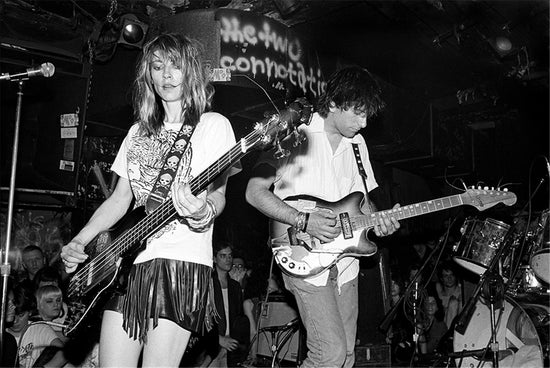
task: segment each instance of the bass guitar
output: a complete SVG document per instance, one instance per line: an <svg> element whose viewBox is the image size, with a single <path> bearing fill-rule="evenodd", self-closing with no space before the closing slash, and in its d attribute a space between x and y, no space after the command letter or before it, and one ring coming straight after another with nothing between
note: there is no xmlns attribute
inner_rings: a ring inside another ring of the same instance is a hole
<svg viewBox="0 0 550 368"><path fill-rule="evenodd" d="M87 261L81 264L71 279L68 287L69 311L64 334L70 335L88 325L87 321L100 319L96 313L108 300L119 284L118 280L127 272L139 250L141 250L145 240L178 215L171 200L166 200L153 211L147 215L144 207L139 207L122 218L114 229L99 234L85 247L85 251L89 256ZM309 124L313 107L304 99L298 99L289 105L288 108L270 116L255 124L253 131L243 138L234 146L189 183L192 192L195 196L200 193L226 170L232 166L253 149L270 147L279 144L280 140L292 133L298 138L297 126L303 123Z"/></svg>
<svg viewBox="0 0 550 368"><path fill-rule="evenodd" d="M364 198L362 192L354 192L336 202L325 201L314 197L305 195L286 198L285 202L303 212L313 212L322 209L332 210L337 216L337 226L342 232L332 242L324 243L304 232L299 232L287 224L271 220L270 226L272 250L276 260L282 271L291 276L303 278L319 274L330 267L343 257L354 256L369 256L375 254L377 250L376 245L367 238L367 232L377 224L382 222L382 216L394 217L398 220L409 218L464 205L471 205L481 211L502 203L509 206L514 204L517 199L514 193L505 190L493 190L478 188L470 188L463 193L392 209L366 214L361 211L360 206Z"/></svg>

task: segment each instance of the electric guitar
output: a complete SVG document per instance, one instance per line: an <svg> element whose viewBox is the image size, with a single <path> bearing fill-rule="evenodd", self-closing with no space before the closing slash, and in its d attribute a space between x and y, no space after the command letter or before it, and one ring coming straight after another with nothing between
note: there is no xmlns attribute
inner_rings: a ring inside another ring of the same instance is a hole
<svg viewBox="0 0 550 368"><path fill-rule="evenodd" d="M65 335L70 335L88 326L87 321L100 318L96 314L109 299L119 285L118 281L129 269L138 252L142 249L145 240L177 216L172 200L166 200L153 211L147 215L144 207L138 207L122 218L114 229L100 233L85 247L85 251L89 256L88 260L81 265L71 279L68 287L69 311L64 331ZM189 183L194 196L200 193L226 170L231 167L254 148L265 148L280 144L280 140L292 133L298 138L297 126L303 123L309 124L313 107L304 99L298 99L289 105L288 108L270 116L255 124L253 131L243 138L234 146Z"/></svg>
<svg viewBox="0 0 550 368"><path fill-rule="evenodd" d="M365 214L360 210L364 195L360 192L354 192L336 202L325 201L314 197L305 195L286 198L285 202L303 212L313 212L322 209L331 209L337 216L337 226L341 231L340 235L331 242L324 243L304 232L298 232L287 224L272 220L270 226L272 250L276 260L282 271L291 276L303 278L319 274L330 267L343 257L354 256L369 256L375 254L377 250L376 245L367 238L367 232L377 224L382 222L382 216L394 217L398 220L409 218L464 205L471 205L481 211L502 203L509 206L514 204L517 199L514 193L505 190L493 190L478 188L471 188L460 194L450 196L409 205L394 209Z"/></svg>

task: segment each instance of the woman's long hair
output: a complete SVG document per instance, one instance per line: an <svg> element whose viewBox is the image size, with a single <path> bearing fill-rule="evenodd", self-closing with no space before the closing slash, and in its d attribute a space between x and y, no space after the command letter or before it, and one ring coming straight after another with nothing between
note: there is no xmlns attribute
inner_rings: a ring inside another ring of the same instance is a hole
<svg viewBox="0 0 550 368"><path fill-rule="evenodd" d="M155 52L159 52L161 57L180 67L183 74L182 95L182 114L181 119L188 124L194 125L199 122L200 117L210 106L213 91L207 80L200 55L200 46L194 41L180 34L169 33L157 36L144 46L142 55L137 66L137 74L134 86L134 109L137 121L140 126L140 132L150 136L158 132L162 126L165 115L161 100L154 90L150 70L150 66Z"/></svg>

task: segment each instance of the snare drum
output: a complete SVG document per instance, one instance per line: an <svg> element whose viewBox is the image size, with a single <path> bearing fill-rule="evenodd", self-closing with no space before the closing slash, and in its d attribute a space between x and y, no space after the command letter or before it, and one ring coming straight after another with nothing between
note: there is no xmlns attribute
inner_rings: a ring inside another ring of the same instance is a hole
<svg viewBox="0 0 550 368"><path fill-rule="evenodd" d="M461 230L462 234L462 238L453 251L453 258L458 264L467 269L480 275L484 273L497 253L502 242L510 226L500 221L494 219L488 218L483 221L467 217Z"/></svg>
<svg viewBox="0 0 550 368"><path fill-rule="evenodd" d="M495 322L497 326L497 341L499 345L499 351L510 349L516 353L506 357L501 355L499 366L504 367L543 367L548 366L548 345L549 323L548 318L550 310L549 306L538 304L521 304L507 297L501 309L495 310ZM490 308L479 301L473 315L463 335L454 331L453 345L455 353L487 348L491 338ZM457 367L478 367L480 362L477 357L466 357L462 359L456 358ZM484 357L488 360L485 364L481 363L481 366L488 367L492 366L490 352Z"/></svg>

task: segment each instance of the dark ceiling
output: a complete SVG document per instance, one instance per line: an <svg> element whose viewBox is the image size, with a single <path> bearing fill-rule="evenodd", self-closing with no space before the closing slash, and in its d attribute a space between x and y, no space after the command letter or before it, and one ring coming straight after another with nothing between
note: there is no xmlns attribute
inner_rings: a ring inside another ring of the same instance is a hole
<svg viewBox="0 0 550 368"><path fill-rule="evenodd" d="M309 42L309 46L321 54L333 55L347 62L362 65L381 78L387 88L388 111L365 132L372 154L381 164L396 166L430 178L459 176L496 185L511 182L525 184L529 181L529 166L544 167L543 161L533 164L540 155L548 157L548 141L549 1L520 0L384 0L380 1L284 0L77 0L5 0L0 7L0 11L11 35L36 33L36 38L65 51L87 57L87 40L111 16L115 18L131 11L146 23L153 23L173 14L198 9L232 8L263 14L282 22ZM226 103L224 113L236 119L248 103L242 93L232 112ZM498 51L496 41L511 48L507 51ZM120 91L124 101L126 91Z"/></svg>

